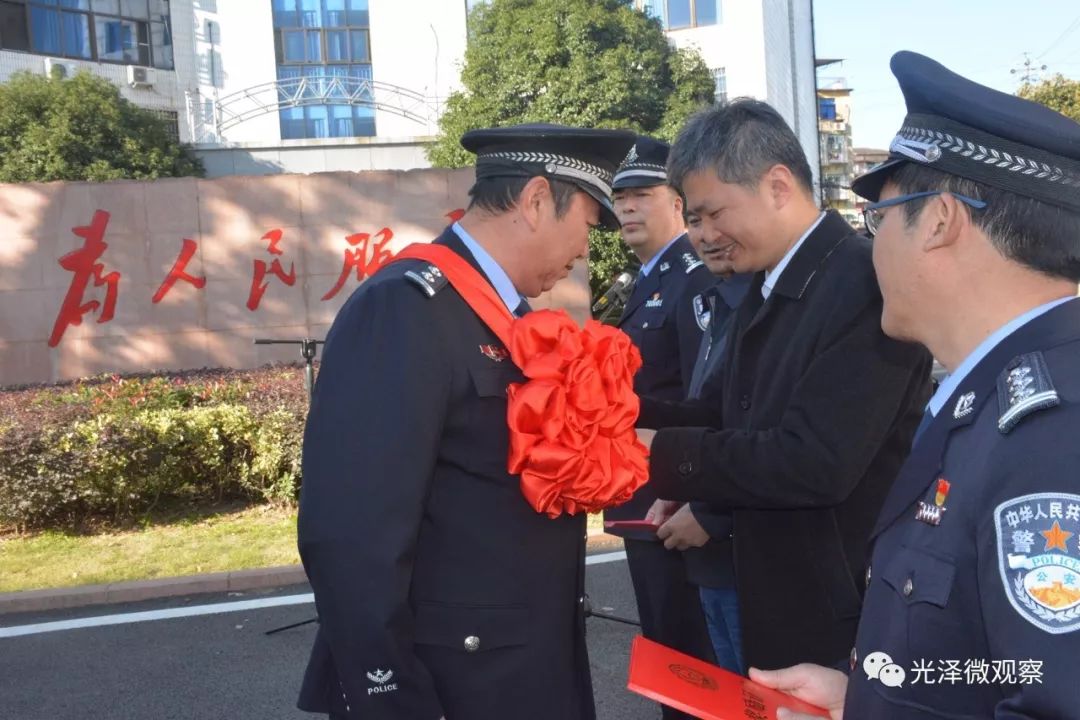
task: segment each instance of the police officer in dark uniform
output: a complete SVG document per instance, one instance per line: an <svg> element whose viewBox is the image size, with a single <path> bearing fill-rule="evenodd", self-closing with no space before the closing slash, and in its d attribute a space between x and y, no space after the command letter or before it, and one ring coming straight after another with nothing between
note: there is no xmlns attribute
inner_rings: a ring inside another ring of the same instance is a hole
<svg viewBox="0 0 1080 720"><path fill-rule="evenodd" d="M641 351L643 363L634 380L635 393L676 401L686 397L705 322L701 310L695 311L694 298L715 282L689 242L683 218L683 201L678 191L667 183L666 166L668 144L648 137L639 137L615 175L613 204L622 226L621 236L641 262L641 270L618 323ZM687 581L682 554L666 550L652 532L611 530L623 536L644 636L706 660L713 657L697 589ZM642 520L657 497L645 486L627 504L605 511L605 520ZM665 707L665 718L683 716Z"/></svg>
<svg viewBox="0 0 1080 720"><path fill-rule="evenodd" d="M315 595L320 624L298 703L301 709L361 720L591 720L595 717L584 634L584 515L549 518L530 507L519 488L520 477L508 474L507 385L525 380L500 342L434 264L414 259L393 262L357 289L339 313L329 333L305 433L298 535L300 554ZM609 200L612 173L635 139L632 133L531 125L468 132L462 146L477 154L476 178L467 214L435 240L477 268L509 309L519 315L529 308L523 297L535 297L569 274L573 262L586 256L589 229L598 225L618 227Z"/></svg>
<svg viewBox="0 0 1080 720"><path fill-rule="evenodd" d="M814 666L800 666L755 677L831 709L834 719L1015 718L1058 720L1080 717L1080 685L1075 663L1080 654L1080 428L1080 302L1075 298L1080 277L1080 125L1048 108L970 82L922 55L901 51L891 61L907 103L908 115L890 147L890 159L854 182L855 191L872 201L866 209L867 226L875 235L874 258L884 297L882 326L889 335L922 341L950 372L931 399L919 433L874 527L865 603L848 675Z"/></svg>

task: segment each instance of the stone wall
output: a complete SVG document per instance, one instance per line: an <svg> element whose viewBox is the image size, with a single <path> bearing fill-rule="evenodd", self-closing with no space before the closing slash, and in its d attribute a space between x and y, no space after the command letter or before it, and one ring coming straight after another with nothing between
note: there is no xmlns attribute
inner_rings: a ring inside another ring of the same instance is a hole
<svg viewBox="0 0 1080 720"><path fill-rule="evenodd" d="M429 241L443 229L454 212L465 206L472 170L427 170L113 182L0 185L0 386L64 380L104 373L216 367L248 368L268 363L301 360L298 347L253 345L254 338L323 338L342 303L366 274L377 253L396 252L409 243ZM589 297L584 266L533 307L564 306L580 321L586 316Z"/></svg>

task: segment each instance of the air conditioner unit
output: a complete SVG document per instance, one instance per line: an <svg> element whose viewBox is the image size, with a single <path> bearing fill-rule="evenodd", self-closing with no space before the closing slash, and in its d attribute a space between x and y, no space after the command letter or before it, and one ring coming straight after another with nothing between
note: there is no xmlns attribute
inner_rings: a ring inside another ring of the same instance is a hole
<svg viewBox="0 0 1080 720"><path fill-rule="evenodd" d="M127 74L128 84L134 88L148 88L153 86L155 82L155 74L152 68L136 66L127 66Z"/></svg>
<svg viewBox="0 0 1080 720"><path fill-rule="evenodd" d="M44 67L46 76L51 78L56 77L61 79L73 77L77 69L76 63L68 62L53 58L44 58Z"/></svg>

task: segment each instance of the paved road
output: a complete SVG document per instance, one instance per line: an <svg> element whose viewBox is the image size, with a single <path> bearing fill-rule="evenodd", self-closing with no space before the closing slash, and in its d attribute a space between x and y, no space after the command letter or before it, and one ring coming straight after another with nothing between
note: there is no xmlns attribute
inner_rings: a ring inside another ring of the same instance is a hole
<svg viewBox="0 0 1080 720"><path fill-rule="evenodd" d="M293 703L314 633L312 624L267 637L264 631L311 617L312 603L47 632L0 639L0 717L4 720L292 720L317 717L296 711ZM599 720L654 720L660 716L657 706L625 690L628 649L636 628L591 617L588 636ZM96 607L70 611L0 616L0 628L130 613L297 596L311 592L305 585L254 593L191 596L119 606ZM590 565L587 569L587 587L595 609L636 618L626 563L621 560Z"/></svg>

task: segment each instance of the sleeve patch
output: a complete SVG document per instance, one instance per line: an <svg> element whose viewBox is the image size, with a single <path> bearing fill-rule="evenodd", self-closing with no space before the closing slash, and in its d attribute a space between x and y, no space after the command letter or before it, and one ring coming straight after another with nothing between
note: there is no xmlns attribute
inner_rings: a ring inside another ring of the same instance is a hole
<svg viewBox="0 0 1080 720"><path fill-rule="evenodd" d="M1004 592L1015 611L1031 624L1050 634L1068 633L1080 629L1080 495L1064 493L1040 493L1021 496L1004 502L996 508L994 517L999 570Z"/></svg>

